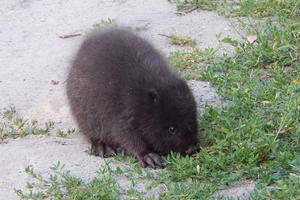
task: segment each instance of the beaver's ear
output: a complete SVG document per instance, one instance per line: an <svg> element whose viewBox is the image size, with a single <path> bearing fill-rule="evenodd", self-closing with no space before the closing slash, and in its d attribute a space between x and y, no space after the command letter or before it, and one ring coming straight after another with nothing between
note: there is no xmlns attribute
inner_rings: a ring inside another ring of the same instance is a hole
<svg viewBox="0 0 300 200"><path fill-rule="evenodd" d="M154 88L152 88L148 90L148 98L152 104L157 104L159 103L159 99L160 99L159 95L156 89Z"/></svg>

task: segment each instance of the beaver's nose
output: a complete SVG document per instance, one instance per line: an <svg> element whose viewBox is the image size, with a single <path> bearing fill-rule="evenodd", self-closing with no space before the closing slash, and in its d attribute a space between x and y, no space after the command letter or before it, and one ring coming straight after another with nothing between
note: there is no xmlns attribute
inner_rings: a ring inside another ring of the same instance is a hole
<svg viewBox="0 0 300 200"><path fill-rule="evenodd" d="M191 146L184 152L187 154L192 154L196 152L197 148L194 144L193 146Z"/></svg>

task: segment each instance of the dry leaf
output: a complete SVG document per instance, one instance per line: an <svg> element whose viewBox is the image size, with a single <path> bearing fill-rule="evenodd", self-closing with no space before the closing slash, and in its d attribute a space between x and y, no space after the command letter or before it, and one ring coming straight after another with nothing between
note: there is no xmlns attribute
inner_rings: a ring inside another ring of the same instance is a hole
<svg viewBox="0 0 300 200"><path fill-rule="evenodd" d="M257 39L257 36L255 35L249 35L248 37L247 35L247 40L250 44L254 43Z"/></svg>
<svg viewBox="0 0 300 200"><path fill-rule="evenodd" d="M200 166L198 164L196 167L196 171L197 175L200 175Z"/></svg>
<svg viewBox="0 0 300 200"><path fill-rule="evenodd" d="M81 36L83 35L80 33L76 34L70 34L58 36L60 37L58 38L65 39L74 37Z"/></svg>
<svg viewBox="0 0 300 200"><path fill-rule="evenodd" d="M300 178L300 173L290 173L290 175L295 177Z"/></svg>
<svg viewBox="0 0 300 200"><path fill-rule="evenodd" d="M53 80L51 80L51 82L54 86L55 85L59 84L59 81Z"/></svg>
<svg viewBox="0 0 300 200"><path fill-rule="evenodd" d="M250 88L247 88L243 91L246 93L248 93L250 90Z"/></svg>

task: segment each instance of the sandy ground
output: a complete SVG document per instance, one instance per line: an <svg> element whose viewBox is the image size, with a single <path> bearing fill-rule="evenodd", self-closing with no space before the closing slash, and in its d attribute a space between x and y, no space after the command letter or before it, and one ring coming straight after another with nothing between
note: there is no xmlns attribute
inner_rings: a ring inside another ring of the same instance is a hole
<svg viewBox="0 0 300 200"><path fill-rule="evenodd" d="M176 10L174 5L164 0L91 0L87 1L65 0L12 0L0 2L0 109L13 104L26 118L32 118L42 121L50 119L59 122L61 127L76 127L70 116L64 90L66 75L70 62L83 37L76 37L64 39L58 37L66 34L85 33L102 20L113 19L118 24L140 29L140 33L151 41L166 55L179 48L170 45L165 37L158 35L163 34L169 35L174 33L193 36L196 40L199 48L211 47L216 48L218 45L216 35L229 36L239 39L239 37L226 19L211 12L197 11L181 16L175 14ZM40 172L47 175L49 171L49 166L58 161L65 164L74 174L87 179L93 176L103 160L87 155L84 151L87 146L86 142L76 136L70 139L64 139L52 137L30 137L21 139L11 140L6 144L0 144L0 199L18 199L12 189L23 187L28 178L24 173L25 166L31 165ZM201 82L190 82L200 107L205 104L219 104L220 101L209 83ZM225 191L222 195L238 196L239 192ZM241 191L245 191L244 184L238 184L234 187ZM60 81L54 85L51 80Z"/></svg>

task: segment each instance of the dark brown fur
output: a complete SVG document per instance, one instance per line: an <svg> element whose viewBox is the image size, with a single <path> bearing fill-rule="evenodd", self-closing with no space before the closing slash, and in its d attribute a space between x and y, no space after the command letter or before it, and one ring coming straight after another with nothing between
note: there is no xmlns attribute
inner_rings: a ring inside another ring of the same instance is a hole
<svg viewBox="0 0 300 200"><path fill-rule="evenodd" d="M67 93L72 112L78 124L80 130L91 142L93 154L105 157L113 156L117 149L122 149L127 153L136 156L144 167L149 166L154 168L161 167L159 155L165 155L172 151L189 154L194 152L197 144L197 136L198 132L196 114L196 103L185 81L171 70L166 60L145 40L125 29L115 28L100 32L88 37L83 43L76 56L69 74L67 82Z"/></svg>

